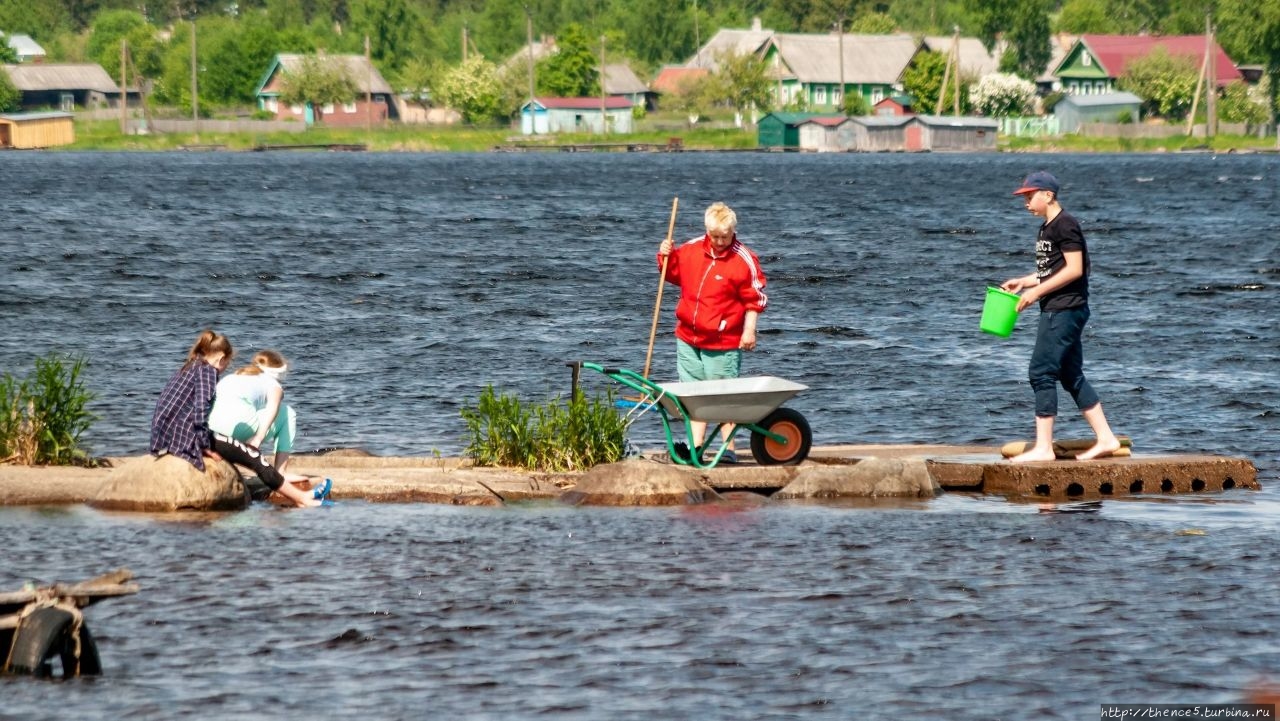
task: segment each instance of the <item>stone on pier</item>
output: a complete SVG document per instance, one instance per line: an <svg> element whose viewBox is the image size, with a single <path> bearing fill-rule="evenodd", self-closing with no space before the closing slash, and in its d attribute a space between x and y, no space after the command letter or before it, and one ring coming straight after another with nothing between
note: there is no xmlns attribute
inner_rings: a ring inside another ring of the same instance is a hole
<svg viewBox="0 0 1280 721"><path fill-rule="evenodd" d="M185 460L169 455L158 458L149 455L133 459L113 469L89 505L100 509L129 511L170 512L182 510L211 511L242 510L249 504L248 492L239 474L232 465L222 460L205 459L205 471L201 472Z"/></svg>

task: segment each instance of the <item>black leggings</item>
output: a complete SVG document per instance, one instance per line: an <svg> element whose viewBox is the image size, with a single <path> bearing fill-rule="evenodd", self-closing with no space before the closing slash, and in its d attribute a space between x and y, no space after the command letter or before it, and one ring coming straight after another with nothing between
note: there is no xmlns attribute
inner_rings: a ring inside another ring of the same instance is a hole
<svg viewBox="0 0 1280 721"><path fill-rule="evenodd" d="M273 491L278 490L284 483L284 477L276 468L266 461L259 451L238 440L212 433L213 443L212 449L229 462L249 468L262 480L265 485Z"/></svg>

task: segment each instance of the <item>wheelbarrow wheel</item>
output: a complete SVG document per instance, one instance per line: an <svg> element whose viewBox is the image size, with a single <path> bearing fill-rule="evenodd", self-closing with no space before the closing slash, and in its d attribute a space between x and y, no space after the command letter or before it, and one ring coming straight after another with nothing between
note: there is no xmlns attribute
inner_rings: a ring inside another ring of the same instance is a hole
<svg viewBox="0 0 1280 721"><path fill-rule="evenodd" d="M812 433L809 425L803 415L797 411L785 407L776 409L757 424L760 428L787 439L784 444L757 432L753 432L750 439L752 454L759 465L796 465L806 459L812 445Z"/></svg>

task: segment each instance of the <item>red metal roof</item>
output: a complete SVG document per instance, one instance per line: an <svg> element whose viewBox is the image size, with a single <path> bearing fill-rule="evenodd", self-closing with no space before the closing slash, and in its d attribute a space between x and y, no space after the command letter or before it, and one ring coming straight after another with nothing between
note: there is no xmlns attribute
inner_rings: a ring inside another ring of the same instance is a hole
<svg viewBox="0 0 1280 721"><path fill-rule="evenodd" d="M1110 77L1118 77L1123 74L1128 64L1134 60L1144 57L1157 47L1163 47L1171 57L1184 57L1193 60L1198 71L1203 61L1207 38L1203 35L1171 36L1085 35L1080 38ZM1215 42L1213 46L1216 81L1219 86L1243 79L1235 64L1220 46Z"/></svg>
<svg viewBox="0 0 1280 721"><path fill-rule="evenodd" d="M549 109L571 109L600 110L602 103L601 97L594 97L559 98L553 97L537 97L536 102ZM625 97L606 97L603 102L606 109L624 109L633 107L633 103Z"/></svg>

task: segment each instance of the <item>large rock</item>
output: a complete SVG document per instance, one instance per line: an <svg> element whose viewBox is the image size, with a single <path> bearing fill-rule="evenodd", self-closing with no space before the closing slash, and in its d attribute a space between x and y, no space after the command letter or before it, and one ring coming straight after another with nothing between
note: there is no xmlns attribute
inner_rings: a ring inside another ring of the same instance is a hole
<svg viewBox="0 0 1280 721"><path fill-rule="evenodd" d="M168 512L183 510L206 511L243 510L249 503L248 492L236 469L226 461L206 459L203 473L186 461L171 455L156 458L148 455L131 460L113 470L89 505L102 509L131 511Z"/></svg>
<svg viewBox="0 0 1280 721"><path fill-rule="evenodd" d="M581 476L573 489L565 492L560 497L562 502L573 505L622 506L664 506L698 504L718 499L716 492L703 483L700 476L675 466L638 459L630 459L622 462L597 466Z"/></svg>
<svg viewBox="0 0 1280 721"><path fill-rule="evenodd" d="M774 498L896 497L932 498L942 491L928 471L925 460L921 458L886 458L868 457L853 465L818 465L804 468L797 478L777 493Z"/></svg>

